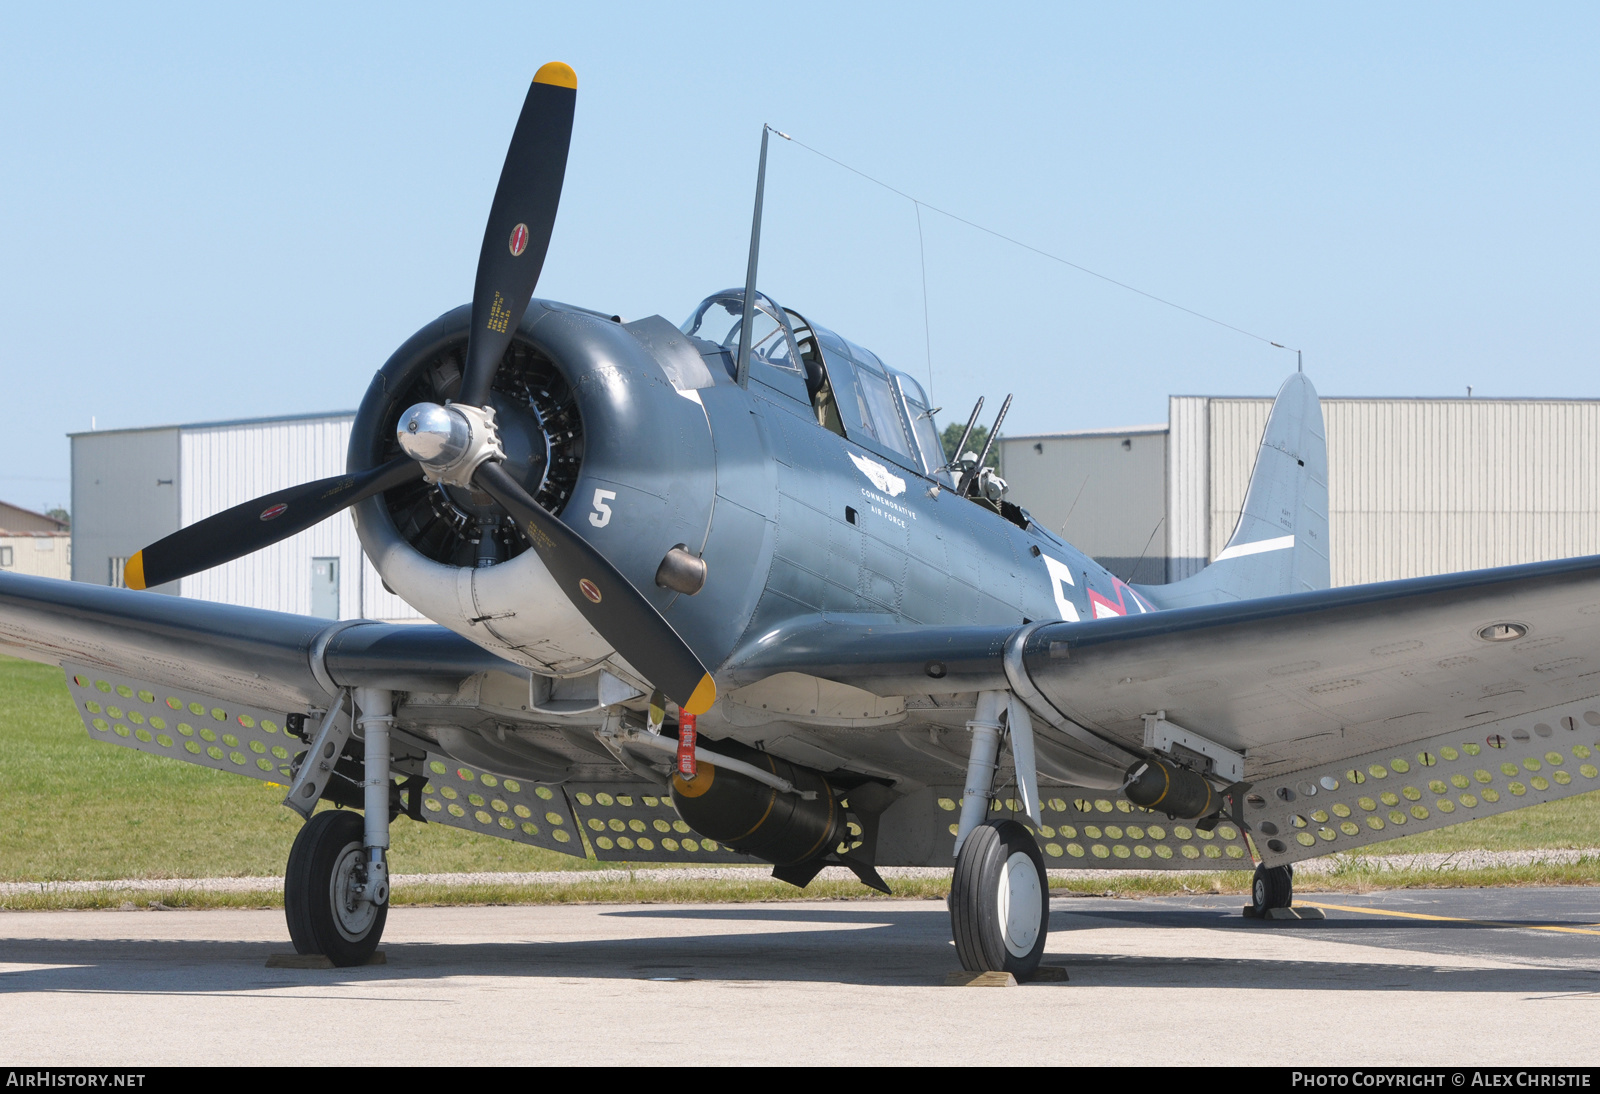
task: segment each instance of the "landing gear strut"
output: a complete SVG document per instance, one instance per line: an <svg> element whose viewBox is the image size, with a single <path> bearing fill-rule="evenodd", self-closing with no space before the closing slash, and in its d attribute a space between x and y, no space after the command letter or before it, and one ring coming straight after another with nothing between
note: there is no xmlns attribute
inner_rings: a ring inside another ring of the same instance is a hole
<svg viewBox="0 0 1600 1094"><path fill-rule="evenodd" d="M1264 916L1269 909L1290 908L1293 899L1292 866L1267 867L1259 864L1255 869L1252 886L1252 908L1257 916Z"/></svg>
<svg viewBox="0 0 1600 1094"><path fill-rule="evenodd" d="M391 692L362 688L355 692L361 715L358 724L364 731L365 772L363 778L365 815L340 810L317 813L301 828L291 850L285 878L285 912L291 938L298 953L326 955L335 966L359 966L371 959L382 936L390 900L386 854L389 843L390 748L388 730L393 721Z"/></svg>

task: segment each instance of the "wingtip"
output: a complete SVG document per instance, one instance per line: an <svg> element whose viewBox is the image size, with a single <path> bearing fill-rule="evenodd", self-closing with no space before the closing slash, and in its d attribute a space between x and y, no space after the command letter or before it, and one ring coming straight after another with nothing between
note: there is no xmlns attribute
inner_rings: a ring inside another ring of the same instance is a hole
<svg viewBox="0 0 1600 1094"><path fill-rule="evenodd" d="M147 587L145 581L142 554L142 550L137 552L126 561L124 569L124 582L127 588L137 590L143 590Z"/></svg>

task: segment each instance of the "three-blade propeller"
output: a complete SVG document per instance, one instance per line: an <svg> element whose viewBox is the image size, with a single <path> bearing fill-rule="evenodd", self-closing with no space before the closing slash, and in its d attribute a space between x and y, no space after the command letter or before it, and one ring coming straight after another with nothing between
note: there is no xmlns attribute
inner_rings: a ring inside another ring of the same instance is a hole
<svg viewBox="0 0 1600 1094"><path fill-rule="evenodd" d="M537 285L551 237L561 193L574 116L577 77L569 66L555 61L540 68L531 85L509 147L480 250L465 367L457 401L459 407L487 409L492 381ZM687 713L702 714L716 699L715 685L703 664L655 607L601 553L542 506L498 463L498 448L480 448L467 479L490 495L513 517L556 582L588 622L616 651ZM216 566L301 532L357 502L423 476L422 456L405 455L373 469L278 491L209 517L150 545L130 558L124 574L129 588L144 589ZM429 412L451 414L467 429L461 409L428 407Z"/></svg>
<svg viewBox="0 0 1600 1094"><path fill-rule="evenodd" d="M236 559L296 534L366 498L422 477L422 467L409 457L401 457L361 473L333 477L284 489L246 502L187 526L129 557L123 573L127 587L144 590Z"/></svg>

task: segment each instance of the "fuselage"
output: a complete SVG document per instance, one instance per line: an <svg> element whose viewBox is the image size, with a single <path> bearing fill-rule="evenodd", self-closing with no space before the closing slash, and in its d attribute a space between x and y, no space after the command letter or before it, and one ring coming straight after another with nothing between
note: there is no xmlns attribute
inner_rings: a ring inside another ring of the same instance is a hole
<svg viewBox="0 0 1600 1094"><path fill-rule="evenodd" d="M1005 625L1056 619L1081 620L1154 610L1127 585L1017 508L959 495L920 386L864 349L763 300L773 337L751 354L746 385L736 380L736 344L687 322L681 331L657 316L627 325L588 311L535 301L518 332L565 374L584 425L581 467L560 509L560 518L591 542L656 605L707 666L721 666L759 636L811 616L892 624ZM491 566L453 567L423 557L404 543L388 513L375 499L357 510L357 524L373 562L393 588L431 618L536 669L568 675L604 660L610 650L555 590L533 551ZM452 312L403 346L374 383L352 441L352 469L383 458L383 430L392 432L399 373L416 367L418 341L447 344ZM705 585L691 596L656 583L661 559L676 546L706 561ZM509 422L518 408L502 407L502 419ZM534 461L527 486L543 473Z"/></svg>

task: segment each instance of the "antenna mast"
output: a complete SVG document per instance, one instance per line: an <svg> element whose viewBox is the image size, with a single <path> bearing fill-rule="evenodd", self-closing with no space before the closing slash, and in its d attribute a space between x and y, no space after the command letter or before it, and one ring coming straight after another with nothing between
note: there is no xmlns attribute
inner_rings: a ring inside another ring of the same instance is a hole
<svg viewBox="0 0 1600 1094"><path fill-rule="evenodd" d="M748 387L749 359L751 348L751 334L754 317L756 284L764 193L764 185L770 127L764 124L763 127L746 279L744 291L742 320L735 378L741 387Z"/></svg>

